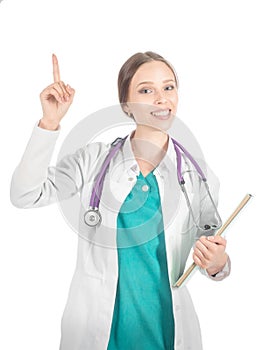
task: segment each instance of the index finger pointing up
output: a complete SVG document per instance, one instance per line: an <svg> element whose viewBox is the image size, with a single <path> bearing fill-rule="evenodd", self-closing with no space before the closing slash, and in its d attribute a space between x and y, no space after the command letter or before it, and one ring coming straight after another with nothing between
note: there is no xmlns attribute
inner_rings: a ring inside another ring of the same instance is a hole
<svg viewBox="0 0 263 350"><path fill-rule="evenodd" d="M59 69L58 60L55 54L52 54L53 71L53 73L54 82L59 82L60 80L60 74Z"/></svg>

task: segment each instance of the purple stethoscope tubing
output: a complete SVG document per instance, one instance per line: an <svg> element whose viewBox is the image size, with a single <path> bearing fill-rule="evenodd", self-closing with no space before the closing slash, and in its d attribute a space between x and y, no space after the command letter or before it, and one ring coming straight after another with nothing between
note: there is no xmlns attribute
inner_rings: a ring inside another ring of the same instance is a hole
<svg viewBox="0 0 263 350"><path fill-rule="evenodd" d="M177 172L178 180L180 184L184 184L185 182L182 175L182 157L181 153L179 149L179 147L182 151L191 162L193 164L201 178L205 183L207 180L202 170L198 164L189 152L178 142L175 139L171 138L171 139L173 143L174 147L177 157Z"/></svg>
<svg viewBox="0 0 263 350"><path fill-rule="evenodd" d="M99 205L105 177L107 170L112 159L116 154L123 144L128 136L122 138L118 138L111 144L111 148L103 164L97 177L92 191L89 205L89 209L85 212L84 217L84 221L88 226L92 227L96 226L101 223L102 219L99 209Z"/></svg>
<svg viewBox="0 0 263 350"><path fill-rule="evenodd" d="M221 227L222 221L216 207L210 192L206 177L198 164L189 152L178 142L171 137L177 157L177 174L178 180L185 197L189 210L194 222L196 227L201 230L206 231L209 229L217 229ZM182 157L181 150L194 166L198 174L205 185L206 189L215 211L215 215L217 218L217 225L204 225L204 228L199 226L196 221L187 192L184 185L185 183L182 173ZM84 220L87 225L92 227L97 225L103 220L99 211L99 205L105 177L107 170L112 159L124 143L128 136L121 138L117 138L112 144L109 152L103 164L97 177L94 185L92 191L89 205L89 209L85 212L84 216Z"/></svg>
<svg viewBox="0 0 263 350"><path fill-rule="evenodd" d="M128 136L124 137L126 138L118 138L111 144L111 148L100 170L99 174L97 178L94 186L92 192L90 200L90 207L94 209L95 208L99 209L99 205L103 186L105 175L110 163L112 158L114 157L117 152L121 147Z"/></svg>

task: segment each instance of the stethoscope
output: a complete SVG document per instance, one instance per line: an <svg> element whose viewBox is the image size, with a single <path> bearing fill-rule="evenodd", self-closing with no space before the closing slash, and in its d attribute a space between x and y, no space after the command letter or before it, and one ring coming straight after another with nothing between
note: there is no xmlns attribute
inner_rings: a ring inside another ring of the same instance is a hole
<svg viewBox="0 0 263 350"><path fill-rule="evenodd" d="M179 143L175 139L171 138L177 157L177 175L180 186L185 197L188 208L191 216L195 225L199 230L203 231L212 230L216 230L220 228L222 224L222 221L219 214L216 206L213 199L208 186L207 180L202 170L198 164L189 152ZM202 227L197 223L185 186L185 182L184 178L182 174L182 152L189 160L195 168L201 180L204 184L208 195L214 209L217 222L216 224L206 224ZM84 215L84 220L87 225L91 227L94 227L98 225L102 222L102 218L101 214L99 210L99 205L105 176L108 169L111 161L121 147L124 143L128 136L121 138L117 138L112 144L109 152L99 172L93 187L90 199L89 208Z"/></svg>

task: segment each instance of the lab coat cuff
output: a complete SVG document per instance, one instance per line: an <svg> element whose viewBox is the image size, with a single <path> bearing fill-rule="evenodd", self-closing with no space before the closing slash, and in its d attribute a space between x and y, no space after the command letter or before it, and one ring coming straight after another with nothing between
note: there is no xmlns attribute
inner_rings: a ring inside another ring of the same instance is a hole
<svg viewBox="0 0 263 350"><path fill-rule="evenodd" d="M220 281L227 277L230 274L231 270L231 261L229 257L229 255L226 263L222 270L217 273L218 274L213 275L209 275L206 270L207 269L201 269L200 267L201 273L202 273L210 279L214 280L215 281Z"/></svg>
<svg viewBox="0 0 263 350"><path fill-rule="evenodd" d="M35 124L34 131L39 132L45 134L49 134L58 135L60 131L61 128L59 124L58 128L55 130L53 130L45 129L39 126L40 122L40 120Z"/></svg>

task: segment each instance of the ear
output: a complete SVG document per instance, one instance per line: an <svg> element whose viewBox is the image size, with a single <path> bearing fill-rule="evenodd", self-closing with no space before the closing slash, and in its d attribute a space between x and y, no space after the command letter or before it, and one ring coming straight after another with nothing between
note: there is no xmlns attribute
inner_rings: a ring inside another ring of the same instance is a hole
<svg viewBox="0 0 263 350"><path fill-rule="evenodd" d="M123 111L129 115L131 112L129 107L127 103L122 103L122 107Z"/></svg>

